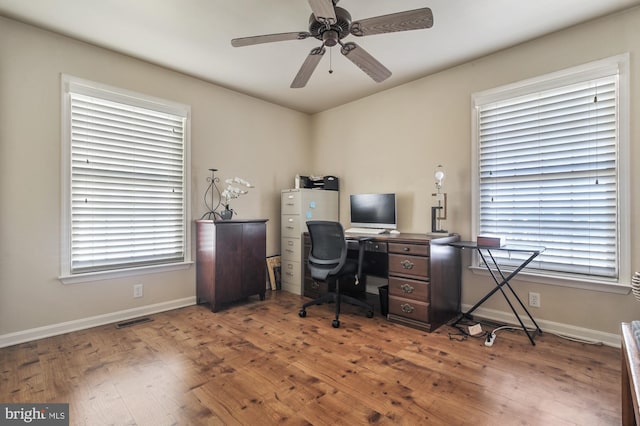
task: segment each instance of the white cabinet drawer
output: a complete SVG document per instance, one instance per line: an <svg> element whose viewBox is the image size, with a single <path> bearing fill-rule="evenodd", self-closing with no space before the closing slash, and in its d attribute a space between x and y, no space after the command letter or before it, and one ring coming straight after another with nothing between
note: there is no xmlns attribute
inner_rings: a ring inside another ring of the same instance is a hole
<svg viewBox="0 0 640 426"><path fill-rule="evenodd" d="M300 262L295 262L290 260L286 260L282 259L281 263L282 267L282 280L296 285L300 288L302 287L302 278L301 273Z"/></svg>
<svg viewBox="0 0 640 426"><path fill-rule="evenodd" d="M299 239L301 235L300 224L300 215L282 215L281 232L281 237L284 238L286 237Z"/></svg>
<svg viewBox="0 0 640 426"><path fill-rule="evenodd" d="M289 238L281 238L281 260L287 260L296 261L300 262L301 258L301 239Z"/></svg>
<svg viewBox="0 0 640 426"><path fill-rule="evenodd" d="M281 214L299 214L300 212L301 194L298 192L283 192L281 199Z"/></svg>

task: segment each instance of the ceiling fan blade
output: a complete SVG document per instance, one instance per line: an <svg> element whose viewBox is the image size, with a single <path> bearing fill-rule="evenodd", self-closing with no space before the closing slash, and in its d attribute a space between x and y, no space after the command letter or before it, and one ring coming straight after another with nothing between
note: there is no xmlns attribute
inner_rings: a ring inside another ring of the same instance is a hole
<svg viewBox="0 0 640 426"><path fill-rule="evenodd" d="M363 71L371 77L374 81L380 83L392 75L391 71L389 70L361 47L352 42L342 44L341 53L344 55Z"/></svg>
<svg viewBox="0 0 640 426"><path fill-rule="evenodd" d="M365 36L386 33L431 28L433 25L433 15L430 8L423 8L386 15L360 20L352 23L350 31L354 36Z"/></svg>
<svg viewBox="0 0 640 426"><path fill-rule="evenodd" d="M305 60L293 81L290 87L293 88L300 88L304 87L307 83L318 64L322 58L326 50L323 46L313 48Z"/></svg>
<svg viewBox="0 0 640 426"><path fill-rule="evenodd" d="M337 20L334 7L332 0L307 0L310 6L317 21L331 24L336 23Z"/></svg>
<svg viewBox="0 0 640 426"><path fill-rule="evenodd" d="M236 47L240 47L264 43L277 42L281 41L296 40L300 40L305 39L312 35L307 32L289 32L287 33L282 33L263 35L239 38L232 39L231 42L232 46Z"/></svg>

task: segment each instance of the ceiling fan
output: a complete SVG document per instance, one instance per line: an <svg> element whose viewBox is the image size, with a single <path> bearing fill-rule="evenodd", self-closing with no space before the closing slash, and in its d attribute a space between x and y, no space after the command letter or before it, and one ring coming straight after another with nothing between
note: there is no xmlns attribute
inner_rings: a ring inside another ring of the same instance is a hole
<svg viewBox="0 0 640 426"><path fill-rule="evenodd" d="M231 44L235 47L239 47L265 43L293 40L302 40L312 36L321 41L322 45L312 49L299 70L292 83L290 88L301 88L305 86L325 52L325 47L332 47L339 44L341 53L378 83L387 79L392 74L389 70L361 47L353 42L345 42L341 40L350 34L358 37L386 33L431 28L433 24L433 16L430 8L423 8L379 16L352 22L351 15L347 10L336 6L339 0L308 0L312 13L309 19L309 31L270 34L232 39Z"/></svg>

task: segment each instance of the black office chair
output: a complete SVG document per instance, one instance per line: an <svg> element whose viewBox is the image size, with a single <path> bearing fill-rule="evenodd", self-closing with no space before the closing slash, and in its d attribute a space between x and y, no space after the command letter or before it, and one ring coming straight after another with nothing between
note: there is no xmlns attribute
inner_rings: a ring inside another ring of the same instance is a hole
<svg viewBox="0 0 640 426"><path fill-rule="evenodd" d="M373 318L373 307L364 301L353 297L341 294L340 289L340 278L348 276L355 276L357 284L361 277L362 264L364 249L364 244L360 243L358 262L347 257L348 250L343 227L339 222L327 221L307 221L307 225L311 240L311 249L308 259L308 266L313 279L327 282L329 292L314 300L303 304L299 313L299 317L306 317L306 308L312 305L318 305L328 302L335 302L335 318L332 322L332 326L337 329L340 325L339 316L342 301L367 309L367 318Z"/></svg>

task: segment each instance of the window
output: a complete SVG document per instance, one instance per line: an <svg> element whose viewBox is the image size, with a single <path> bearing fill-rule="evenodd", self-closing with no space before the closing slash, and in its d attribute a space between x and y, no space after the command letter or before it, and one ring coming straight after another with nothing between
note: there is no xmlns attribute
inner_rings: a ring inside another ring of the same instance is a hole
<svg viewBox="0 0 640 426"><path fill-rule="evenodd" d="M473 234L494 234L504 237L508 244L538 246L544 246L545 250L526 270L531 274L577 282L629 285L629 279L628 148L628 55L621 55L573 69L473 95L474 209ZM509 267L520 263L516 253L502 251L494 254L501 265Z"/></svg>
<svg viewBox="0 0 640 426"><path fill-rule="evenodd" d="M66 76L62 77L63 118L63 234L62 279L74 277L144 269L160 265L182 265L189 260L188 193L188 153L189 107Z"/></svg>

